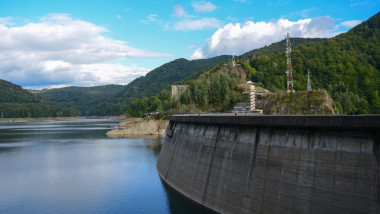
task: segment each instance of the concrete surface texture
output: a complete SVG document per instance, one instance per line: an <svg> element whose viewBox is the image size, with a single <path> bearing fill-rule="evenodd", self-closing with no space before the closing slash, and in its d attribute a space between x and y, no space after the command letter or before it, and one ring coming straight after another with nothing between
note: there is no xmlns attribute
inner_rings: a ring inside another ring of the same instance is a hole
<svg viewBox="0 0 380 214"><path fill-rule="evenodd" d="M158 172L164 182L191 199L220 213L380 213L380 171L379 167L380 137L380 116L374 114L368 116L292 116L274 117L258 116L238 117L228 116L224 117L208 116L172 116L168 125L166 138L157 163Z"/></svg>

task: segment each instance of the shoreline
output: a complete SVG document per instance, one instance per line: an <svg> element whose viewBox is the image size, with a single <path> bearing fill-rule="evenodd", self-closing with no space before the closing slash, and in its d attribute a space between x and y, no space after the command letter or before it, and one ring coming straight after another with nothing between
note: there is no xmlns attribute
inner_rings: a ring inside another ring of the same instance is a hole
<svg viewBox="0 0 380 214"><path fill-rule="evenodd" d="M169 120L160 120L137 118L128 118L120 122L120 124L119 128L122 128L120 129L115 129L107 132L107 136L111 138L131 138L142 137L157 138L161 138L165 137L165 133L167 125L169 124Z"/></svg>
<svg viewBox="0 0 380 214"><path fill-rule="evenodd" d="M76 117L51 117L31 118L0 118L0 123L9 123L28 122L44 122L63 121L68 121L86 119L118 119L122 120L125 119L125 116L78 116Z"/></svg>

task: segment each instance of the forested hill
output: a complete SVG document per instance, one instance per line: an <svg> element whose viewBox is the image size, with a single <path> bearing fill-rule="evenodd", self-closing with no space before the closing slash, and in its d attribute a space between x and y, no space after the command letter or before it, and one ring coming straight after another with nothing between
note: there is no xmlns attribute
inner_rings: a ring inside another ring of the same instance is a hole
<svg viewBox="0 0 380 214"><path fill-rule="evenodd" d="M97 115L111 115L112 107L121 108L121 105L114 104L113 105L114 101L113 97L122 90L123 86L119 85L104 85L106 86L84 87L69 87L53 89L36 90L30 91L35 94L36 94L44 99L48 100L63 106L74 108L78 110L82 116ZM118 114L122 114L122 112L118 112Z"/></svg>
<svg viewBox="0 0 380 214"><path fill-rule="evenodd" d="M216 65L230 58L230 56L224 55L212 58L196 60L178 59L165 64L153 70L143 77L138 78L133 81L124 87L124 89L117 96L126 103L130 103L132 101L137 98L149 97L155 95L170 84L171 84L177 81L183 80L191 75L196 72L207 69Z"/></svg>
<svg viewBox="0 0 380 214"><path fill-rule="evenodd" d="M173 83L184 79L192 75L192 74L216 65L230 58L230 56L220 56L208 59L194 60L190 61L185 59L177 59L161 66L153 70L143 77L138 78L125 86L111 85L92 87L69 87L57 89L39 90L32 92L43 98L61 105L77 109L81 115L86 116L94 115L98 116L121 115L125 113L127 105L133 100L137 98L142 98L148 96L152 96L156 94L167 86Z"/></svg>
<svg viewBox="0 0 380 214"><path fill-rule="evenodd" d="M307 82L306 74L308 69L310 70L312 86L315 89L326 89L335 101L342 113L380 113L380 100L379 96L380 84L380 12L366 21L347 32L330 39L326 39L320 42L313 42L292 48L292 59L294 83L295 90L305 90ZM250 61L245 66L246 71L253 82L272 91L284 91L286 86L286 59L285 52L281 53L257 56L253 53L246 55Z"/></svg>
<svg viewBox="0 0 380 214"><path fill-rule="evenodd" d="M271 45L263 47L264 48L255 49L243 54L238 57L240 59L245 59L253 57L251 56L256 56L274 54L278 53L285 52L286 43L285 39L278 42L272 43ZM302 44L306 44L312 42L320 42L326 39L324 38L291 38L291 44L293 48L297 46Z"/></svg>
<svg viewBox="0 0 380 214"><path fill-rule="evenodd" d="M26 90L22 89L22 87L0 79L0 117L46 117L69 116L76 116L80 113L73 109L68 108L55 105L50 102L46 101L31 93Z"/></svg>
<svg viewBox="0 0 380 214"><path fill-rule="evenodd" d="M347 114L357 114L380 113L380 100L379 96L380 86L380 17L379 13L369 19L348 32L330 39L305 39L291 38L292 48L292 60L295 92L306 91L307 77L307 69L311 71L311 80L313 89L326 89L333 99L340 113ZM179 84L189 85L189 90L176 101L171 98L170 87L166 88L155 96L134 101L128 108L128 114L135 116L143 116L148 112L158 110L171 111L196 111L200 109L223 111L227 111L237 102L242 101L242 91L238 86L239 79L229 75L221 75L220 69L226 69L219 65L204 72L200 72L185 81L180 82ZM248 80L255 82L256 86L263 87L273 92L286 92L286 69L285 42L282 41L260 49L249 52L240 56L238 62L244 69ZM298 94L306 94L302 92Z"/></svg>

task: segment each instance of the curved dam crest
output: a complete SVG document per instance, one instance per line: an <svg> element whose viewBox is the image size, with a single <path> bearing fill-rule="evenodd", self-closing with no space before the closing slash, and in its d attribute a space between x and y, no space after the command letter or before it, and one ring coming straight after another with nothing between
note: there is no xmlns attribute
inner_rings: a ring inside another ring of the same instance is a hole
<svg viewBox="0 0 380 214"><path fill-rule="evenodd" d="M364 116L169 116L170 123L167 129L165 141L157 163L157 170L163 181L176 190L193 200L217 212L224 213L380 213L380 171L379 167L380 137L380 115L366 115Z"/></svg>

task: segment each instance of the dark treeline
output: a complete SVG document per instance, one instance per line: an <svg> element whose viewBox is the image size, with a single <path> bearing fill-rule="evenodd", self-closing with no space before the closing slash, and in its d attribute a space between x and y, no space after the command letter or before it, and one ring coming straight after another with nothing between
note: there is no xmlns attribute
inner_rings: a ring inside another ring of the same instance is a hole
<svg viewBox="0 0 380 214"><path fill-rule="evenodd" d="M73 109L65 107L59 106L50 102L46 101L31 93L23 89L19 86L3 80L0 80L0 117L5 117L9 118L20 117L24 118L27 117L49 117L78 116L79 112Z"/></svg>
<svg viewBox="0 0 380 214"><path fill-rule="evenodd" d="M54 89L37 90L31 91L46 100L53 102L66 107L73 108L79 111L81 116L90 116L94 115L98 116L121 115L127 110L125 106L127 105L115 102L114 96L122 90L123 86L119 85L105 85L107 86L85 87L69 87Z"/></svg>

